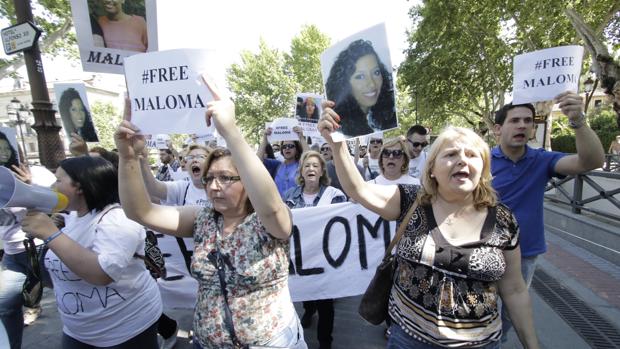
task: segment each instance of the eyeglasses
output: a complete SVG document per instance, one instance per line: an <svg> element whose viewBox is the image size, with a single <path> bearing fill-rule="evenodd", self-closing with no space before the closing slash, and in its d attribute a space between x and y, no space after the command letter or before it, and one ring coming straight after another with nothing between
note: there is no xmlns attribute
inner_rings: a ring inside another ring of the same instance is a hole
<svg viewBox="0 0 620 349"><path fill-rule="evenodd" d="M403 151L401 150L394 150L384 149L382 152L382 156L386 158L388 158L391 156L392 156L397 159L401 158L403 155Z"/></svg>
<svg viewBox="0 0 620 349"><path fill-rule="evenodd" d="M292 149L296 147L294 144L285 144L281 146L281 149Z"/></svg>
<svg viewBox="0 0 620 349"><path fill-rule="evenodd" d="M369 143L372 144L381 144L384 142L380 139L371 139Z"/></svg>
<svg viewBox="0 0 620 349"><path fill-rule="evenodd" d="M197 155L189 155L185 156L185 160L187 161L191 161L195 159L200 160L205 160L207 157L207 155L201 154Z"/></svg>
<svg viewBox="0 0 620 349"><path fill-rule="evenodd" d="M331 151L331 148L329 147L324 147L320 148L321 153L322 152L327 151Z"/></svg>
<svg viewBox="0 0 620 349"><path fill-rule="evenodd" d="M407 141L415 148L420 147L420 146L424 148L424 147L428 146L428 142L413 142L409 140Z"/></svg>
<svg viewBox="0 0 620 349"><path fill-rule="evenodd" d="M228 185L232 183L240 180L242 178L239 176L233 176L222 175L218 176L210 176L202 177L200 182L204 185L210 185L215 179L221 185Z"/></svg>

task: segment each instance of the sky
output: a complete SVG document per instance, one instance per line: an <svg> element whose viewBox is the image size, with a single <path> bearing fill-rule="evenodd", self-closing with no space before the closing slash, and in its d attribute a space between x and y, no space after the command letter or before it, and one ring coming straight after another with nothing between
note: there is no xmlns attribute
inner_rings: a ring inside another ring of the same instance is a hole
<svg viewBox="0 0 620 349"><path fill-rule="evenodd" d="M304 24L314 24L335 43L361 30L382 22L386 23L387 31L393 66L400 64L404 59L403 50L407 47L406 32L410 27L411 21L408 16L408 9L420 0L389 0L380 2L375 0L319 0L309 1L287 0L265 0L259 1L243 0L210 1L204 0L157 0L159 49L188 48L210 48L216 50L223 65L227 68L231 64L239 61L239 55L242 50L258 51L259 37L263 38L269 47L288 52L292 38L299 33ZM48 81L86 78L94 74L82 72L80 62L60 61L56 59L44 58L44 69ZM102 80L112 83L122 83L123 77L109 74L102 74ZM22 77L27 76L23 69Z"/></svg>

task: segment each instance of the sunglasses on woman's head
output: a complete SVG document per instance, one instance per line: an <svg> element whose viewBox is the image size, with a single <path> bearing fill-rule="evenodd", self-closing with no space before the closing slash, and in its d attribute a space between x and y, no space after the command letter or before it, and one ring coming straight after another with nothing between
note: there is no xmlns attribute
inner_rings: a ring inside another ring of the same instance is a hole
<svg viewBox="0 0 620 349"><path fill-rule="evenodd" d="M381 144L384 142L380 139L371 139L369 143L372 144Z"/></svg>
<svg viewBox="0 0 620 349"><path fill-rule="evenodd" d="M293 144L285 144L281 146L281 149L291 149L295 148L295 145Z"/></svg>
<svg viewBox="0 0 620 349"><path fill-rule="evenodd" d="M392 156L397 159L402 157L403 155L403 151L398 149L394 150L384 149L382 152L382 156L388 158L391 156Z"/></svg>

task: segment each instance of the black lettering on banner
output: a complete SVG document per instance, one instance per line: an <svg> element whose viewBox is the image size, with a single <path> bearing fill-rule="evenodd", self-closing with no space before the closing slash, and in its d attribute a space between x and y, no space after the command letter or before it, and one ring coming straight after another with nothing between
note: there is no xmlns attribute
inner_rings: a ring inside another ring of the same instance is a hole
<svg viewBox="0 0 620 349"><path fill-rule="evenodd" d="M573 83L577 81L577 78L572 74L561 74L555 77L549 76L543 78L524 80L524 88L539 87L549 86L559 84Z"/></svg>
<svg viewBox="0 0 620 349"><path fill-rule="evenodd" d="M175 95L160 96L148 97L134 98L132 105L136 105L134 111L163 110L178 109L182 109L205 108L205 104L202 100L200 95L197 94L193 95L188 93L184 95L179 94Z"/></svg>
<svg viewBox="0 0 620 349"><path fill-rule="evenodd" d="M304 269L303 267L302 252L299 229L294 224L293 228L292 237L294 248L294 254L295 264L294 268L290 260L289 263L289 274L294 275L296 270L298 275L303 276L320 274L324 273L324 268L319 267L315 268Z"/></svg>
<svg viewBox="0 0 620 349"><path fill-rule="evenodd" d="M102 58L102 52L98 51L90 51L88 57L87 62L90 63L108 64L113 65L118 65L123 66L122 58L120 54L116 54L106 53Z"/></svg>
<svg viewBox="0 0 620 349"><path fill-rule="evenodd" d="M369 230L368 231L372 238L377 239L379 233L379 229L383 226L383 238L386 249L389 245L391 236L390 235L390 222L383 219L380 216L373 226L362 214L358 214L356 218L357 223L357 227L359 250L359 255L360 265L363 270L368 269L366 242L365 241L365 230Z"/></svg>
<svg viewBox="0 0 620 349"><path fill-rule="evenodd" d="M323 236L323 250L325 257L329 264L335 268L340 267L344 262L348 254L350 248L351 242L351 230L347 220L343 217L337 216L330 219L327 224L324 231ZM346 238L344 247L338 258L334 260L330 253L329 248L329 236L332 226L336 223L340 223L344 226Z"/></svg>
<svg viewBox="0 0 620 349"><path fill-rule="evenodd" d="M65 292L60 298L60 305L59 307L62 312L66 314L76 314L84 311L84 304L83 300L88 299L98 299L102 308L107 308L108 300L113 297L117 297L124 301L125 300L116 289L105 286L105 294L102 298L99 288L95 287L92 288L90 295L84 294L76 291L74 292ZM96 307L97 303L93 303Z"/></svg>

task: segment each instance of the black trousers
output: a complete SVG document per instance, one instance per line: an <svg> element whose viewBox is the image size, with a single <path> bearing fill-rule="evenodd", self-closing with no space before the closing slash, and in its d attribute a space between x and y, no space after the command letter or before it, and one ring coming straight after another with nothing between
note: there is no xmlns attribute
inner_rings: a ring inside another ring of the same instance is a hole
<svg viewBox="0 0 620 349"><path fill-rule="evenodd" d="M136 348L153 349L158 349L157 334L157 322L148 328L134 337L123 343L110 347L106 347L109 349L132 349ZM81 342L63 333L62 339L61 341L63 349L95 349L99 347L89 345Z"/></svg>
<svg viewBox="0 0 620 349"><path fill-rule="evenodd" d="M332 336L334 317L334 306L333 299L323 299L325 300L305 301L303 302L303 306L306 313L313 314L318 311L317 337L319 342L326 344L332 342Z"/></svg>

